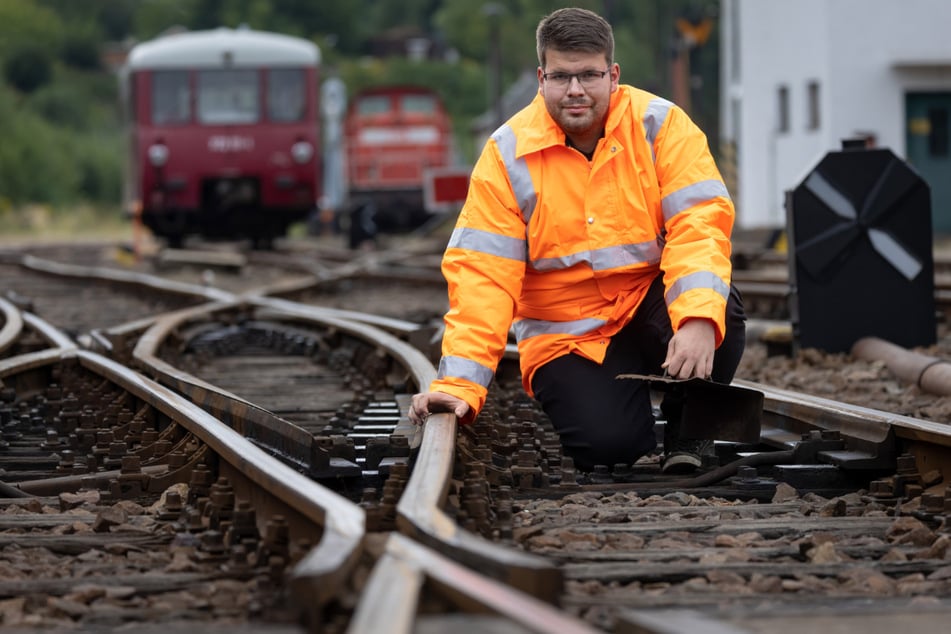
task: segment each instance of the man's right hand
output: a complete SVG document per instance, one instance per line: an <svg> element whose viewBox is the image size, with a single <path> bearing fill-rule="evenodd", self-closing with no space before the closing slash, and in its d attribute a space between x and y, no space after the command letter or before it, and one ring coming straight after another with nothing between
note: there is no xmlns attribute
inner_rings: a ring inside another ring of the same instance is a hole
<svg viewBox="0 0 951 634"><path fill-rule="evenodd" d="M467 414L470 408L466 402L455 396L440 392L429 392L427 393L420 393L413 396L409 410L409 418L415 425L422 425L431 413L450 412L461 418Z"/></svg>

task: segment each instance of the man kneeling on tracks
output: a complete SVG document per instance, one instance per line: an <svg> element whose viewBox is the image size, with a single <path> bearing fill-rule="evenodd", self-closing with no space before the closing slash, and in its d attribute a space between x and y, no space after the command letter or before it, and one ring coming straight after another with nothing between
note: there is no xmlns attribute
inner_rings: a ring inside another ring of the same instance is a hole
<svg viewBox="0 0 951 634"><path fill-rule="evenodd" d="M429 392L414 395L409 418L420 425L431 412L454 412L463 424L472 422L484 403L511 326L515 329L525 390L539 401L560 436L563 449L583 471L600 464L632 463L656 448L649 383L639 380L617 380L618 374L666 374L677 379L700 377L730 383L745 346L745 317L740 296L731 283L730 243L735 211L702 132L674 103L620 82L611 26L595 12L569 7L545 16L537 27L538 96L491 135L472 173L469 193L442 261L450 298L438 375ZM663 471L684 472L698 468L711 441L682 440L668 433ZM683 405L676 389L667 392L661 408L673 433Z"/></svg>

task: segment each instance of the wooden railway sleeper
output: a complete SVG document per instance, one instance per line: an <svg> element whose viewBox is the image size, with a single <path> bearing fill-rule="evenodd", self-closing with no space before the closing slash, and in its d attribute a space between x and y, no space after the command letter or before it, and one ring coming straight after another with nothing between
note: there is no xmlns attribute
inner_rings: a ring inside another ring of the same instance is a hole
<svg viewBox="0 0 951 634"><path fill-rule="evenodd" d="M191 451L188 456L174 452L168 455L168 462L164 464L156 464L141 468L142 473L137 479L142 490L157 493L164 491L174 484L180 482L187 482L191 480L193 470L207 458L207 447L201 446L199 450ZM10 486L32 496L51 496L66 492L75 492L83 488L93 488L112 492L112 482L117 482L122 471L114 470L99 472L23 481ZM121 485L116 490L120 495L123 491Z"/></svg>

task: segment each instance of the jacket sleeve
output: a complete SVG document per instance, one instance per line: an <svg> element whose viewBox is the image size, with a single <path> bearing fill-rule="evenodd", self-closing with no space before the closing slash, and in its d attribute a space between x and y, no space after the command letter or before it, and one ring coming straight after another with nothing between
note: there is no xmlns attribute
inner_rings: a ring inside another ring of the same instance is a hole
<svg viewBox="0 0 951 634"><path fill-rule="evenodd" d="M460 422L471 423L484 405L488 389L504 350L522 286L527 252L525 224L511 187L505 166L494 140L490 139L471 173L468 195L443 257L442 271L448 285L449 301L437 378L429 389L455 395L468 403L472 411Z"/></svg>
<svg viewBox="0 0 951 634"><path fill-rule="evenodd" d="M735 215L734 207L708 146L706 137L680 108L672 105L654 143L655 165L661 195L665 243L660 264L664 272L665 297L672 324L675 331L689 318L704 318L715 323L717 347L722 341L725 329L725 310L731 282L731 236Z"/></svg>

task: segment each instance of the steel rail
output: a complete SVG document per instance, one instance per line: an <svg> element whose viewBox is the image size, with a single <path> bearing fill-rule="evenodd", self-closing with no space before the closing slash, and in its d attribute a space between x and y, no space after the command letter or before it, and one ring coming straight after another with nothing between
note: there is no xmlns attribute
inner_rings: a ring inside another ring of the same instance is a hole
<svg viewBox="0 0 951 634"><path fill-rule="evenodd" d="M136 273L105 267L65 264L44 259L29 255L23 255L19 266L38 272L62 277L83 278L90 278L105 282L146 287L157 291L209 301L230 301L235 297L232 293L211 287L174 281L147 274Z"/></svg>
<svg viewBox="0 0 951 634"><path fill-rule="evenodd" d="M295 517L300 516L321 529L319 535L311 532L307 537L318 542L299 565L306 571L306 578L297 573L292 581L296 592L304 592L308 602L301 606L321 605L341 591L360 554L365 533L365 514L357 505L317 483L270 456L223 422L164 386L154 383L123 366L90 352L80 352L80 359L92 365L94 361L102 368L108 368L128 381L130 392L137 393L136 379L143 382L148 381L148 390L139 395L143 400L156 399L152 404L171 417L181 410L190 416L183 424L224 459L230 467L228 475L232 480L244 478L284 503L288 523L293 531ZM173 408L165 402L176 404Z"/></svg>
<svg viewBox="0 0 951 634"><path fill-rule="evenodd" d="M174 331L191 322L213 318L214 313L229 310L251 310L256 318L305 324L347 333L371 344L393 356L406 370L408 379L417 387L427 386L435 376L435 370L431 363L419 350L395 336L368 324L341 318L339 311L307 306L260 296L252 296L233 301L211 304L175 311L153 321L151 326L140 336L132 352L133 359L144 368L200 401L212 406L217 395L231 401L240 401L252 408L257 407L239 397L169 365L160 359L157 354L164 340ZM419 446L421 432L407 420L396 427L395 433L407 436L412 448Z"/></svg>
<svg viewBox="0 0 951 634"><path fill-rule="evenodd" d="M824 458L835 465L849 462L854 466L861 466L863 462L862 451L869 454L864 460L870 464L877 462L877 453L913 454L919 472L925 473L936 469L943 474L951 474L951 425L942 422L925 420L770 387L750 381L735 380L734 384L760 390L764 393L764 423L776 434L772 437L778 442L793 442L809 427L837 431L844 437L853 441L854 448L849 451L824 451Z"/></svg>
<svg viewBox="0 0 951 634"><path fill-rule="evenodd" d="M54 361L73 355L77 349L77 345L64 333L53 325L30 313L22 312L19 313L22 323L38 333L45 340L50 344L49 348L13 356L5 359L0 359L0 378L11 376L23 371L30 370L45 366Z"/></svg>
<svg viewBox="0 0 951 634"><path fill-rule="evenodd" d="M349 634L361 634L367 632L386 632L390 634L408 634L417 631L425 617L418 612L422 586L427 585L449 601L459 610L467 614L466 627L477 627L484 622L484 631L496 631L495 621L501 618L507 623L514 623L518 630L543 634L593 634L598 631L586 623L533 596L484 575L398 533L391 533L387 537L372 573L364 589L348 630ZM503 625L497 625L499 631L511 631Z"/></svg>
<svg viewBox="0 0 951 634"><path fill-rule="evenodd" d="M535 596L554 601L561 591L563 581L557 567L540 558L526 555L493 543L458 527L444 510L455 448L456 417L449 415L435 415L421 431L407 422L399 425L394 433L410 435L410 447L420 446L413 471L397 506L397 525L401 532L435 546L459 561L479 569ZM255 317L281 320L337 329L371 342L400 360L417 389L426 387L435 377L435 367L419 350L398 338L366 324L340 319L339 312L260 296L245 297L242 302L191 308L168 314L156 322L140 338L133 352L136 361L158 375L160 381L167 381L191 397L209 403L209 396L233 396L161 361L156 354L164 338L191 321L207 317L217 310L256 307L265 311Z"/></svg>
<svg viewBox="0 0 951 634"><path fill-rule="evenodd" d="M216 314L241 309L242 303L236 302L214 303L178 310L153 319L145 333L140 336L131 354L133 362L144 372L158 381L186 395L193 401L216 415L228 419L235 430L245 436L257 438L280 439L278 448L286 455L298 457L303 460L318 458L311 434L263 409L241 397L181 370L164 361L159 355L160 348L168 338L190 323L214 319Z"/></svg>
<svg viewBox="0 0 951 634"><path fill-rule="evenodd" d="M951 425L929 421L777 388L754 382L737 379L732 384L761 391L764 395L764 414L770 421L796 420L829 430L839 431L845 435L881 442L891 433L904 438L925 440L936 445L951 447Z"/></svg>
<svg viewBox="0 0 951 634"><path fill-rule="evenodd" d="M3 317L3 325L0 331L0 353L6 352L15 344L23 329L23 320L21 311L14 305L10 302L4 299L0 298L0 311Z"/></svg>
<svg viewBox="0 0 951 634"><path fill-rule="evenodd" d="M420 325L406 320L350 310L310 305L270 296L269 292L242 293L241 299L264 307L273 309L279 313L298 314L302 311L313 311L323 317L334 318L350 322L356 322L375 327L387 332L398 334L402 336L409 336L421 329Z"/></svg>
<svg viewBox="0 0 951 634"><path fill-rule="evenodd" d="M0 378L6 378L74 358L80 363L158 410L201 440L222 458L221 468L237 490L245 490L258 506L271 494L280 502L278 511L286 518L291 529L318 543L295 567L290 584L302 610L314 619L313 612L342 591L361 554L365 530L365 513L360 507L275 459L242 435L239 430L265 418L263 409L205 383L205 388L223 397L216 402L219 414L232 421L233 428L200 407L201 399L190 400L134 370L92 351L78 349L75 344L53 326L30 314L25 314L30 327L43 332L46 337L63 345L57 348L0 360ZM167 333L183 320L235 307L237 302L217 302L183 310L161 319L140 339L139 346L147 350L161 341L156 331ZM74 479L76 488L84 484L97 487L117 475L112 473L97 473L77 478L62 478L58 485ZM41 491L49 482L13 484L13 489ZM168 468L152 467L149 474L155 477ZM249 493L252 489L267 491L265 495Z"/></svg>
<svg viewBox="0 0 951 634"><path fill-rule="evenodd" d="M276 421L263 410L233 394L171 366L158 357L161 346L168 336L193 322L214 318L216 313L231 310L258 311L262 313L256 317L341 331L364 340L394 356L406 370L409 379L416 385L427 385L435 376L435 370L430 362L415 348L396 337L366 324L344 320L334 313L317 308L276 301L263 297L250 297L240 301L201 306L170 313L156 320L139 339L132 353L133 359L147 371L215 412L239 407L241 414L257 424L271 426L284 423L278 433L310 451L313 439L310 434L285 421ZM299 605L312 612L310 619L315 622L319 617L316 613L329 597L330 588L340 588L343 584L338 582L328 586L327 576L343 574L330 568L344 564L347 572L351 571L362 551L362 540L347 539L348 535L333 531L329 524L322 541L326 546L310 553L296 566L291 576L292 589ZM418 446L420 430L407 421L396 426L394 433L407 436L411 447ZM361 521L365 524L364 511L358 506L341 498L350 509L360 513ZM348 553L344 561L327 557L327 552Z"/></svg>
<svg viewBox="0 0 951 634"><path fill-rule="evenodd" d="M48 322L29 312L25 312L22 316L24 321L29 328L35 332L52 347L65 350L76 348L77 344L65 333Z"/></svg>
<svg viewBox="0 0 951 634"><path fill-rule="evenodd" d="M563 587L563 578L558 568L546 560L494 543L461 528L445 511L447 492L451 479L456 437L457 419L454 414L432 414L424 425L422 442L417 460L397 507L397 525L403 533L448 555L471 568L477 569L522 591L551 602L555 602Z"/></svg>
<svg viewBox="0 0 951 634"><path fill-rule="evenodd" d="M304 304L282 299L277 296L306 290L327 282L366 274L367 268L413 255L396 253L390 256L347 264L321 275L304 276L283 280L238 293L233 293L211 287L168 280L160 276L143 273L134 273L106 267L66 264L24 254L20 259L20 265L31 270L53 276L76 278L90 278L105 282L140 286L167 293L190 297L200 300L217 303L228 303L242 301L254 302L258 299L267 298L270 305L279 310L298 310ZM405 337L410 337L419 333L421 326L409 321L361 312L324 307L313 307L322 313L350 321L362 322ZM97 347L105 351L112 351L114 339L125 339L131 334L147 330L157 317L150 317L102 330L96 330L89 334L90 340L83 340L87 347Z"/></svg>
<svg viewBox="0 0 951 634"><path fill-rule="evenodd" d="M25 372L49 367L57 363L75 359L85 368L101 376L157 410L193 434L217 453L243 478L274 493L276 497L287 504L289 512L342 534L359 533L362 539L363 512L354 504L303 476L267 454L226 424L183 396L137 372L97 353L78 349L64 350L52 349L0 360L0 378L9 379Z"/></svg>

